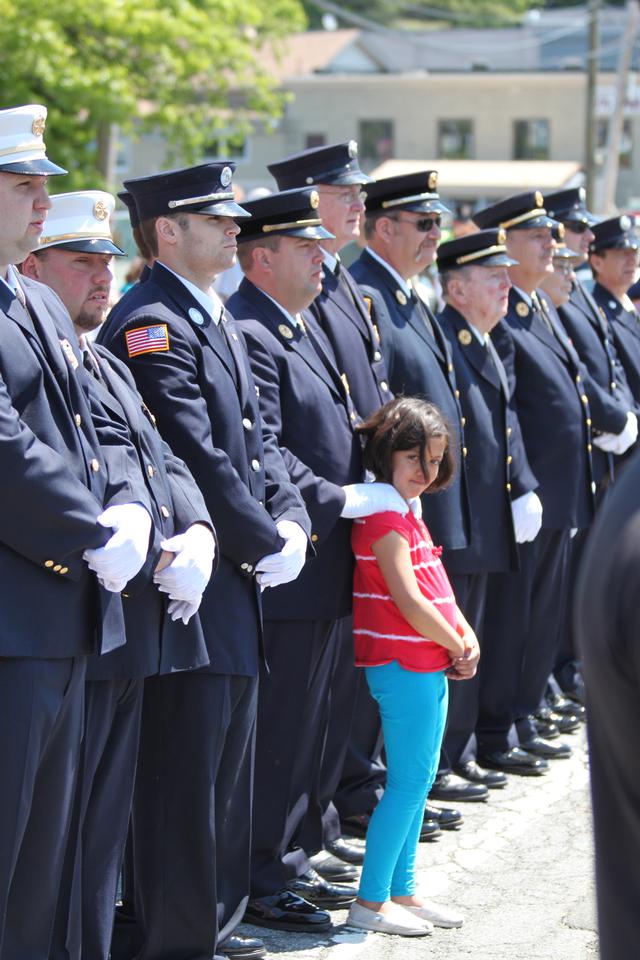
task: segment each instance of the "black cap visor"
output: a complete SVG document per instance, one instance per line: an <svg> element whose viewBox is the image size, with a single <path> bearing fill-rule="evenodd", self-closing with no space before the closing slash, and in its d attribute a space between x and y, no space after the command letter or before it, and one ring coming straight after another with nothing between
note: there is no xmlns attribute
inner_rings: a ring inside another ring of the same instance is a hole
<svg viewBox="0 0 640 960"><path fill-rule="evenodd" d="M372 178L365 174L360 169L348 171L341 169L334 172L323 173L314 179L314 183L309 185L333 185L338 186L359 185L364 186L369 183L375 182Z"/></svg>
<svg viewBox="0 0 640 960"><path fill-rule="evenodd" d="M564 213L555 212L555 216L570 229L573 223L581 224L585 224L590 227L594 225L598 222L598 218L593 215L590 211L585 209L581 210L571 210Z"/></svg>
<svg viewBox="0 0 640 960"><path fill-rule="evenodd" d="M560 225L559 221L555 220L545 214L530 218L519 223L513 224L513 226L506 226L505 229L510 230L519 230L526 229L547 228L552 230Z"/></svg>
<svg viewBox="0 0 640 960"><path fill-rule="evenodd" d="M56 165L46 158L34 160L0 164L0 172L6 172L21 175L45 176L65 175L69 172L65 169Z"/></svg>
<svg viewBox="0 0 640 960"><path fill-rule="evenodd" d="M215 202L196 209L192 208L187 205L182 206L178 212L224 217L230 217L234 219L247 218L251 216L248 211L233 200Z"/></svg>
<svg viewBox="0 0 640 960"><path fill-rule="evenodd" d="M58 248L74 252L93 254L109 255L121 257L126 256L126 253L110 240L106 238L86 238L84 239L58 242L48 245L45 238L40 249L54 249Z"/></svg>

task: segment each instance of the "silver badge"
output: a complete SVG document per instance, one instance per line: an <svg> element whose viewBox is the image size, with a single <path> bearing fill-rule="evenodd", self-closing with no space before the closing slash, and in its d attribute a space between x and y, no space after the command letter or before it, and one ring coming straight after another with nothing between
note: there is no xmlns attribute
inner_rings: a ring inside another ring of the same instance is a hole
<svg viewBox="0 0 640 960"><path fill-rule="evenodd" d="M220 176L220 182L223 187L227 187L231 183L232 179L232 171L230 167L226 166L222 170Z"/></svg>
<svg viewBox="0 0 640 960"><path fill-rule="evenodd" d="M619 219L619 224L620 230L625 232L631 229L632 223L630 217L625 215L621 215Z"/></svg>
<svg viewBox="0 0 640 960"><path fill-rule="evenodd" d="M204 324L205 320L202 314L198 309L194 308L190 308L188 311L188 315L191 320L196 324L200 326Z"/></svg>
<svg viewBox="0 0 640 960"><path fill-rule="evenodd" d="M358 155L358 143L354 140L350 140L348 144L348 154L351 159L355 159Z"/></svg>

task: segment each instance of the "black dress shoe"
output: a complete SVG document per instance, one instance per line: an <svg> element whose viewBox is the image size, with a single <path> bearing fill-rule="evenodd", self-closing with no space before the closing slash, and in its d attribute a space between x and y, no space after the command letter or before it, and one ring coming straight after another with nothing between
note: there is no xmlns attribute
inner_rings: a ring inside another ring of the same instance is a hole
<svg viewBox="0 0 640 960"><path fill-rule="evenodd" d="M366 838L366 835L370 818L368 814L360 814L341 819L341 824L343 832L348 836L360 838Z"/></svg>
<svg viewBox="0 0 640 960"><path fill-rule="evenodd" d="M456 774L472 783L477 783L482 784L490 789L504 788L508 781L507 775L497 770L484 770L473 760L462 763L455 770Z"/></svg>
<svg viewBox="0 0 640 960"><path fill-rule="evenodd" d="M557 739L560 735L560 730L557 724L551 719L551 715L547 716L541 718L537 713L533 721L537 734L547 740Z"/></svg>
<svg viewBox="0 0 640 960"><path fill-rule="evenodd" d="M586 720L586 709L581 703L571 700L559 694L550 694L547 698L548 705L555 714L572 716L576 717L580 722Z"/></svg>
<svg viewBox="0 0 640 960"><path fill-rule="evenodd" d="M483 784L471 783L449 773L435 778L429 794L429 799L434 800L456 802L478 802L486 800L488 796L488 789Z"/></svg>
<svg viewBox="0 0 640 960"><path fill-rule="evenodd" d="M431 805L427 802L425 806L425 811L424 818L428 820L435 820L441 829L448 830L456 829L462 825L463 821L462 814L457 810L450 808L439 808Z"/></svg>
<svg viewBox="0 0 640 960"><path fill-rule="evenodd" d="M427 842L438 839L441 835L441 829L438 820L423 818L419 838L419 842Z"/></svg>
<svg viewBox="0 0 640 960"><path fill-rule="evenodd" d="M309 857L309 862L311 866L323 879L333 883L348 883L358 879L359 873L355 866L337 858L326 850L322 850L313 856Z"/></svg>
<svg viewBox="0 0 640 960"><path fill-rule="evenodd" d="M258 960L266 956L267 951L262 939L245 937L233 934L218 944L218 948L222 951L224 955L232 960Z"/></svg>
<svg viewBox="0 0 640 960"><path fill-rule="evenodd" d="M332 928L331 919L327 912L319 909L309 902L289 890L285 890L274 895L255 899L249 901L244 915L243 922L259 926L287 931L316 933L325 932Z"/></svg>
<svg viewBox="0 0 640 960"><path fill-rule="evenodd" d="M355 900L357 893L357 888L346 885L329 883L320 876L312 867L301 875L287 882L287 889L300 897L317 906L329 909L342 909Z"/></svg>
<svg viewBox="0 0 640 960"><path fill-rule="evenodd" d="M527 776L536 776L541 775L549 768L546 760L533 756L517 746L507 750L491 752L478 757L478 761L481 766L499 770L508 773Z"/></svg>
<svg viewBox="0 0 640 960"><path fill-rule="evenodd" d="M564 743L554 744L548 742L540 737L534 737L521 743L521 748L528 753L545 760L567 758L571 756L572 752L568 744Z"/></svg>
<svg viewBox="0 0 640 960"><path fill-rule="evenodd" d="M351 864L360 865L364 862L364 847L359 846L352 844L341 837L326 844L326 850L339 859Z"/></svg>

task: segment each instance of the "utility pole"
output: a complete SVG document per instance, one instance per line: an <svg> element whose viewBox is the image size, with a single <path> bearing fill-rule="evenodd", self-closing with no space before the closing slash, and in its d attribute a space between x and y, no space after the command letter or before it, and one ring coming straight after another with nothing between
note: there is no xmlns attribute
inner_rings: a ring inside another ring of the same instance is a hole
<svg viewBox="0 0 640 960"><path fill-rule="evenodd" d="M602 213L611 215L615 210L615 192L619 169L619 153L624 121L624 108L629 72L636 35L640 18L640 6L637 0L627 0L627 18L621 43L616 85L615 101L612 114L609 121L609 126L604 174Z"/></svg>
<svg viewBox="0 0 640 960"><path fill-rule="evenodd" d="M587 199L588 209L593 209L595 194L595 172L596 128L596 95L598 72L599 25L598 16L601 5L601 0L589 0L588 12L589 16L587 77L585 129L585 170Z"/></svg>

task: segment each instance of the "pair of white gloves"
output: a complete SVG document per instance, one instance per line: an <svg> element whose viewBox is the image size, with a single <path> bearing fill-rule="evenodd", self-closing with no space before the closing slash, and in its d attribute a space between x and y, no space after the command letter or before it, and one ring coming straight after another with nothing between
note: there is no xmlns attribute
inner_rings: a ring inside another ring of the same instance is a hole
<svg viewBox="0 0 640 960"><path fill-rule="evenodd" d="M141 569L147 557L151 527L151 518L148 512L140 503L110 506L96 520L102 526L113 529L114 533L103 547L85 550L83 556L101 584L109 591L119 593ZM160 592L167 594L170 600L168 611L173 620L181 619L185 625L198 610L204 590L210 579L215 551L215 540L209 528L202 524L194 524L183 533L161 542L162 549L175 554L173 560L162 571L154 573L154 581Z"/></svg>
<svg viewBox="0 0 640 960"><path fill-rule="evenodd" d="M295 580L304 566L307 548L307 538L301 527L293 521L282 520L276 523L278 532L285 541L284 547L277 553L265 556L256 565L256 577L262 589L278 586ZM345 501L340 517L351 519L367 516L378 512L392 511L405 515L410 507L415 512L421 509L419 497L408 505L392 485L381 483L362 483L343 486Z"/></svg>
<svg viewBox="0 0 640 960"><path fill-rule="evenodd" d="M623 454L636 442L638 435L638 424L636 415L631 411L627 413L627 420L624 428L619 434L603 433L593 439L593 444L603 451L613 453L619 455Z"/></svg>

